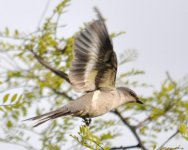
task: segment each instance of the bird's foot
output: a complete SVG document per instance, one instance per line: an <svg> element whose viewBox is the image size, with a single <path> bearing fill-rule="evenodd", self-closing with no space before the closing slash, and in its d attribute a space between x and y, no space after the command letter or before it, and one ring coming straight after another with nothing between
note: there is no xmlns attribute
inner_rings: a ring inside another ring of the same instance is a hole
<svg viewBox="0 0 188 150"><path fill-rule="evenodd" d="M91 122L91 118L83 118L83 122L84 122L86 126L89 126Z"/></svg>

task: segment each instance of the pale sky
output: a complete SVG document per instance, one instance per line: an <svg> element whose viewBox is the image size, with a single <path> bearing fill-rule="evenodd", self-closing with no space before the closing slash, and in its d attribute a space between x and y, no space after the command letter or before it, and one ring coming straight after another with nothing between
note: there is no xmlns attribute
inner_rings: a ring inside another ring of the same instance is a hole
<svg viewBox="0 0 188 150"><path fill-rule="evenodd" d="M179 79L188 74L188 52L188 0L109 0L73 0L67 9L67 13L65 13L61 19L61 24L65 24L67 25L62 32L65 37L71 36L74 32L78 31L79 27L85 22L90 21L95 18L95 14L93 10L94 5L98 7L103 15L107 20L106 22L109 32L115 32L124 31L127 33L114 40L114 48L118 55L126 49L136 49L139 55L138 60L121 69L121 71L126 71L126 67L131 68L132 67L142 69L146 72L142 80L152 84L154 84L157 88L165 77L165 72L169 71L172 77L178 80ZM26 32L31 32L35 30L38 25L42 13L47 2L47 0L6 0L0 0L0 21L1 19L0 27L1 31L6 26L13 29L20 29ZM47 16L52 9L60 0L51 0L49 8L46 14ZM185 148L188 148L188 143L181 141L178 144ZM8 146L0 143L0 149L6 148L8 150ZM168 145L173 145L177 146L175 139Z"/></svg>

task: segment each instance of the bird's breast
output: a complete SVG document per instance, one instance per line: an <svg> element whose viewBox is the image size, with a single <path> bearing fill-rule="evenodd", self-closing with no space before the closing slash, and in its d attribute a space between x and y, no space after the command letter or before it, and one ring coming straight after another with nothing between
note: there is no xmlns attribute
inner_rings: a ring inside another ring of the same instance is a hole
<svg viewBox="0 0 188 150"><path fill-rule="evenodd" d="M106 91L96 90L93 95L91 100L90 115L88 116L93 117L94 117L102 115L108 112L113 109L119 105L118 102L119 104L119 96L116 90Z"/></svg>

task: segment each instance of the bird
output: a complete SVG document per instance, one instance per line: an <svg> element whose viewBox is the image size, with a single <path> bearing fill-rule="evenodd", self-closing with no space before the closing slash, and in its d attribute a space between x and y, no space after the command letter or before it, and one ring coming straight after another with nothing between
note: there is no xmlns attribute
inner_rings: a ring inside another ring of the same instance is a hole
<svg viewBox="0 0 188 150"><path fill-rule="evenodd" d="M73 46L74 58L71 65L69 75L69 79L72 86L75 91L83 93L83 95L56 110L34 117L25 120L30 120L35 121L34 127L38 126L50 120L69 115L82 118L88 127L92 118L100 116L111 111L124 104L133 102L143 104L143 103L138 97L136 93L131 89L127 87L116 87L115 85L117 69L117 59L115 51L114 52L112 41L109 35L107 28L105 24L105 20L96 6L94 10L98 18L94 20L86 25L75 37L74 45Z"/></svg>

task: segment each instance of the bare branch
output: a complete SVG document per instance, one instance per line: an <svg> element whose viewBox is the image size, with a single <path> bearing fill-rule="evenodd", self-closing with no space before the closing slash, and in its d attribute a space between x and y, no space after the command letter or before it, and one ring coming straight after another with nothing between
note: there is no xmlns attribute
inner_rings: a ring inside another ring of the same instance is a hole
<svg viewBox="0 0 188 150"><path fill-rule="evenodd" d="M64 79L69 83L70 83L70 81L67 74L59 70L57 70L49 65L46 61L42 60L44 59L38 55L32 50L30 50L30 51L38 61L38 62L46 68L48 69L60 77Z"/></svg>
<svg viewBox="0 0 188 150"><path fill-rule="evenodd" d="M179 132L177 129L176 132L171 135L166 141L165 140L163 144L161 144L161 146L156 150L159 150L165 146L170 140L176 136Z"/></svg>
<svg viewBox="0 0 188 150"><path fill-rule="evenodd" d="M67 93L59 91L55 90L57 89L52 89L54 93L59 94L57 95L62 95L63 96L69 100L72 100L72 96L71 98Z"/></svg>
<svg viewBox="0 0 188 150"><path fill-rule="evenodd" d="M140 147L138 143L137 145L128 146L122 147L124 146L110 148L110 150L123 150L135 148L139 148Z"/></svg>
<svg viewBox="0 0 188 150"><path fill-rule="evenodd" d="M142 143L142 142L139 136L136 131L136 128L135 127L130 125L124 118L118 110L116 109L114 112L121 120L131 131L135 137L137 141L138 142L137 147L139 147L143 150L147 150L146 149Z"/></svg>
<svg viewBox="0 0 188 150"><path fill-rule="evenodd" d="M146 122L151 121L152 117L150 116L146 118L134 127L139 128L145 125Z"/></svg>

